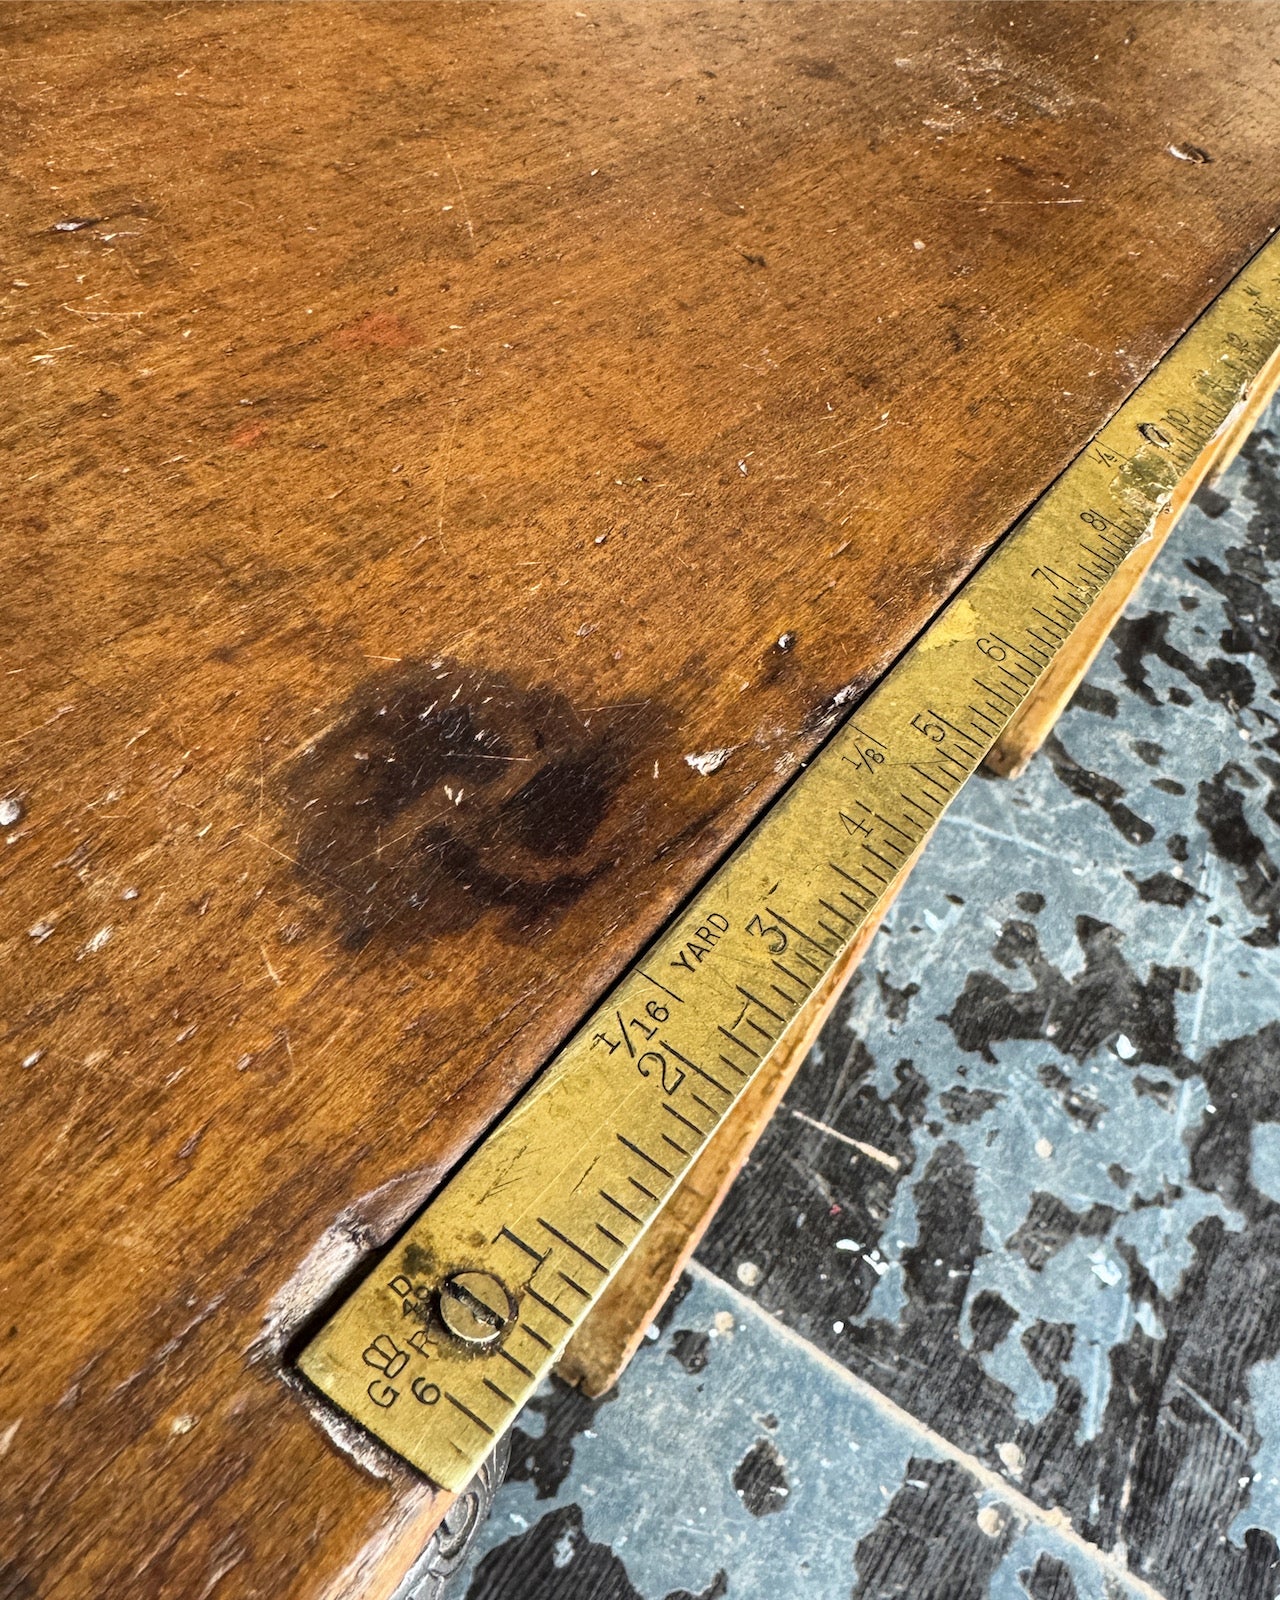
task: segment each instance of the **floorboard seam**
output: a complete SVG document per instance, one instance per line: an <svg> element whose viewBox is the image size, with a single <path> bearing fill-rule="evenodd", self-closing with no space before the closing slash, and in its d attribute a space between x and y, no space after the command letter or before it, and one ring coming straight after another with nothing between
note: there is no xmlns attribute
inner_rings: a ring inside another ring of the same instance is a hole
<svg viewBox="0 0 1280 1600"><path fill-rule="evenodd" d="M1046 1510L975 1456L964 1451L782 1322L726 1281L694 1260L687 1269L717 1292L723 1294L782 1339L800 1348L808 1358L820 1363L874 1409L968 1472L982 1487L1002 1499L1026 1521L1044 1527L1106 1573L1123 1583L1142 1600L1166 1600L1165 1596L1116 1557L1082 1537L1062 1510Z"/></svg>

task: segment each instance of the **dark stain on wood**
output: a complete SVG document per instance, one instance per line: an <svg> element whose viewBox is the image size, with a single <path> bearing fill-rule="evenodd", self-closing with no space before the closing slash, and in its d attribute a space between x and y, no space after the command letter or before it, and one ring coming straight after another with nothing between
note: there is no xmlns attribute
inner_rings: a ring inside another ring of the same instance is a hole
<svg viewBox="0 0 1280 1600"><path fill-rule="evenodd" d="M292 851L305 881L331 903L346 943L357 949L384 932L401 945L468 930L486 913L495 913L506 936L520 939L572 904L612 861L590 848L621 787L634 772L648 767L666 716L652 701L577 711L565 695L545 684L521 689L508 675L442 659L401 662L363 681L338 713L337 722L291 764L284 788Z"/></svg>

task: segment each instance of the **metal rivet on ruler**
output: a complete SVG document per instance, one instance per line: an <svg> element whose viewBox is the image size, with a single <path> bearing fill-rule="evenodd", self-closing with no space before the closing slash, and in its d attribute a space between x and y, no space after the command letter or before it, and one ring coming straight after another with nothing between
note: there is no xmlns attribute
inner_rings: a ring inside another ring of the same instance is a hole
<svg viewBox="0 0 1280 1600"><path fill-rule="evenodd" d="M452 1275L441 1287L439 1301L441 1318L448 1331L463 1342L474 1345L484 1345L496 1341L514 1319L514 1310L510 1296L502 1283L493 1274L477 1271L464 1271Z"/></svg>

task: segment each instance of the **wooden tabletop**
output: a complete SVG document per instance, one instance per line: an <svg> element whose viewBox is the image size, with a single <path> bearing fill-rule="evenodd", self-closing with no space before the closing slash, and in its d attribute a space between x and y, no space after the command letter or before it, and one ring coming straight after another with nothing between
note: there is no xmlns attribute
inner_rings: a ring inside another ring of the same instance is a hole
<svg viewBox="0 0 1280 1600"><path fill-rule="evenodd" d="M282 1381L286 1344L420 1203L838 718L1276 225L1280 10L1258 5L566 4L9 6L0 19L6 46L6 348L2 750L4 1038L0 1276L0 1597L305 1595L370 1592L413 1542L431 1491Z"/></svg>

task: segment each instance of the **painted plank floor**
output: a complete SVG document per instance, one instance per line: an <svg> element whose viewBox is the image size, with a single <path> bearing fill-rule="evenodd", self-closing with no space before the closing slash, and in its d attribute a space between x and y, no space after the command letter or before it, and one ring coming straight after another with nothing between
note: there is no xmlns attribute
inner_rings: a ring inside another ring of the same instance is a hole
<svg viewBox="0 0 1280 1600"><path fill-rule="evenodd" d="M509 1478L457 1593L472 1600L1113 1600L1270 1600L1280 1594L1280 457L1280 408L1274 408L1219 488L1202 492L1043 753L1016 784L975 780L952 810L712 1229L699 1258L615 1394L596 1404L553 1384L521 1420Z"/></svg>

